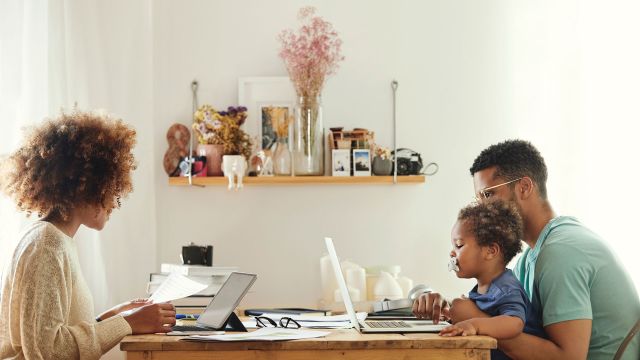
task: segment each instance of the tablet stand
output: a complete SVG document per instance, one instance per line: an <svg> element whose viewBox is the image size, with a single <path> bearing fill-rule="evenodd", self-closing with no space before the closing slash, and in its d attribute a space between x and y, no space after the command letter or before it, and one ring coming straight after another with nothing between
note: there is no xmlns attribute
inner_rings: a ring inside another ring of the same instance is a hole
<svg viewBox="0 0 640 360"><path fill-rule="evenodd" d="M232 312L227 319L221 328L216 330L236 331L241 332L246 332L248 331L235 313L236 312Z"/></svg>

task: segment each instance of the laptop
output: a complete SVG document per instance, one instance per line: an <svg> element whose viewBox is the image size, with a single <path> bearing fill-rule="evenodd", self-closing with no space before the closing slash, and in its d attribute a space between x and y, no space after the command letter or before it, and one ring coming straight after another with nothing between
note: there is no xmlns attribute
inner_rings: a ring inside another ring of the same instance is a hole
<svg viewBox="0 0 640 360"><path fill-rule="evenodd" d="M196 322L196 325L186 326L177 325L172 327L172 331L166 334L179 336L188 335L204 335L219 334L223 333L223 327L241 301L257 278L257 275L237 272L232 272L228 278L208 305L204 312L200 314Z"/></svg>
<svg viewBox="0 0 640 360"><path fill-rule="evenodd" d="M352 325L356 329L362 333L428 333L439 332L450 324L446 322L441 322L435 324L430 320L413 319L393 320L368 320L360 321L358 320L350 297L333 242L331 238L325 238L325 243L328 251L345 307Z"/></svg>

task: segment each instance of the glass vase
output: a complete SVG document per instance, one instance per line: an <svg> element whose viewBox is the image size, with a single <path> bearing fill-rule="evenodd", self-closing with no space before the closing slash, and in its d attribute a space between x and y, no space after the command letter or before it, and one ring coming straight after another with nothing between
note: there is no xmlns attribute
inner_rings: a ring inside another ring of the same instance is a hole
<svg viewBox="0 0 640 360"><path fill-rule="evenodd" d="M322 109L320 96L312 97L301 96L298 100L295 111L295 117L293 129L292 149L293 165L293 173L298 176L319 175L324 175L324 131L322 117Z"/></svg>
<svg viewBox="0 0 640 360"><path fill-rule="evenodd" d="M291 176L291 156L288 145L288 139L285 137L278 137L274 148L273 155L273 166L274 174L280 176Z"/></svg>

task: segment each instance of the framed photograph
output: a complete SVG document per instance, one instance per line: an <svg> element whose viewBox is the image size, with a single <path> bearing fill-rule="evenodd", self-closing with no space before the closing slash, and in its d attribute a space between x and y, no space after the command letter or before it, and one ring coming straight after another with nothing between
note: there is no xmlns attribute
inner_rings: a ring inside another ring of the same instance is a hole
<svg viewBox="0 0 640 360"><path fill-rule="evenodd" d="M370 149L353 149L354 174L354 176L371 176L371 166Z"/></svg>
<svg viewBox="0 0 640 360"><path fill-rule="evenodd" d="M282 124L277 123L277 120L281 122L290 116L293 116L293 110L288 103L281 105L269 103L268 105L259 104L259 116L261 134L260 139L261 149L271 149L274 145L277 139L277 133L276 126L282 126ZM272 116L278 109L284 112L284 118L277 119L273 119ZM281 133L283 131L287 134L284 136L290 137L287 129L280 129Z"/></svg>
<svg viewBox="0 0 640 360"><path fill-rule="evenodd" d="M243 126L245 131L251 136L253 140L258 140L258 145L259 149L270 149L275 142L276 137L269 110L273 108L285 108L289 114L293 115L296 96L295 91L289 77L241 77L238 81L238 105L247 106L247 120Z"/></svg>
<svg viewBox="0 0 640 360"><path fill-rule="evenodd" d="M350 150L346 149L332 149L332 176L350 176Z"/></svg>

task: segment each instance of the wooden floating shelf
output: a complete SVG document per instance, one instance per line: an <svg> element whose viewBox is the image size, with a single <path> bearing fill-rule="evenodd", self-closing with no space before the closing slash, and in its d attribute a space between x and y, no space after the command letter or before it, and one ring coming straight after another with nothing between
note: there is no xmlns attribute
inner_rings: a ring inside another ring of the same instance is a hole
<svg viewBox="0 0 640 360"><path fill-rule="evenodd" d="M298 176L294 177L286 176L274 176L270 177L243 177L243 183L249 185L284 185L333 184L343 185L346 184L393 184L393 176L372 176L350 177L318 176ZM228 179L221 176L219 177L192 177L193 184L209 186L224 185L228 185ZM398 184L420 184L425 183L425 176L421 175L412 175L410 176L397 176ZM168 181L170 186L189 186L188 178L184 177L170 177Z"/></svg>

